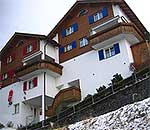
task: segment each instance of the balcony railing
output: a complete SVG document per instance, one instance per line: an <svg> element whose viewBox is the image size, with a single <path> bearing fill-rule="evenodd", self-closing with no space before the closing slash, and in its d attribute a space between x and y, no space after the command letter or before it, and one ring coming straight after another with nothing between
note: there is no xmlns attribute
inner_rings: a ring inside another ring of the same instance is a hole
<svg viewBox="0 0 150 130"><path fill-rule="evenodd" d="M80 101L81 99L81 91L79 87L74 86L72 87L71 87L61 90L55 97L53 102L51 106L49 106L47 111L46 112L46 116L50 116L49 117L54 115L56 114L56 110L59 106L60 105L65 102L73 102Z"/></svg>
<svg viewBox="0 0 150 130"><path fill-rule="evenodd" d="M48 70L53 73L57 76L62 75L62 69L63 67L55 62L54 61L46 60L38 60L36 61L35 61L31 63L21 67L22 68L18 68L15 72L15 73L17 77L21 77L27 74L29 74L35 71L40 70Z"/></svg>

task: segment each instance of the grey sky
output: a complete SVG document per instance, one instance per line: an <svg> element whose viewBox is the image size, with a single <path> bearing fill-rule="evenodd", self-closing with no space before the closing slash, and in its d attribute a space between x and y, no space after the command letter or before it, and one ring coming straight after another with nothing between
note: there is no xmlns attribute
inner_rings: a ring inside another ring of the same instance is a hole
<svg viewBox="0 0 150 130"><path fill-rule="evenodd" d="M75 2L77 0L53 0L55 1L49 0L0 0L0 48L2 48L14 33L15 32L21 32L32 33L43 34L47 35L51 30L64 15L68 10ZM150 11L149 7L150 3L148 0L126 0L126 1L139 18L146 28L150 31L150 25L148 19L149 21L150 15Z"/></svg>

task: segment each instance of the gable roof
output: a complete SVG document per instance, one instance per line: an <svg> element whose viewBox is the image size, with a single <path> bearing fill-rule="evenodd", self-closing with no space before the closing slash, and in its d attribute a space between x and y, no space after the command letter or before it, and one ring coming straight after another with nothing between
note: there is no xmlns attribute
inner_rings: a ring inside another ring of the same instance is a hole
<svg viewBox="0 0 150 130"><path fill-rule="evenodd" d="M46 36L45 35L35 34L25 33L15 32L14 34L9 40L6 44L2 49L0 52L0 57L6 49L10 46L11 46L11 42L18 36L23 37L38 38L42 39L46 39Z"/></svg>
<svg viewBox="0 0 150 130"><path fill-rule="evenodd" d="M147 31L147 30L135 14L124 0L77 0L75 3L63 17L52 30L47 36L50 40L51 39L54 37L58 30L65 21L65 19L67 19L72 13L73 11L74 13L75 7L76 9L79 5L84 4L90 4L99 3L103 3L118 4L120 7L125 13L129 18L143 33L143 34L149 31Z"/></svg>

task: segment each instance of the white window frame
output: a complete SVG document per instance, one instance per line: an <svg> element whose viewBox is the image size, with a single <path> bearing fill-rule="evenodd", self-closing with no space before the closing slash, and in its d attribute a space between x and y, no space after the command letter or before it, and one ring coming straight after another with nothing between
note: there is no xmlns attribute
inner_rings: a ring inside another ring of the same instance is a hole
<svg viewBox="0 0 150 130"><path fill-rule="evenodd" d="M6 73L4 73L2 77L3 80L6 80L8 78L8 74Z"/></svg>
<svg viewBox="0 0 150 130"><path fill-rule="evenodd" d="M102 12L96 12L98 13L94 14L94 22L95 22L103 18L103 16Z"/></svg>
<svg viewBox="0 0 150 130"><path fill-rule="evenodd" d="M70 27L66 29L66 36L67 36L73 33L74 31L74 30L73 26L70 26Z"/></svg>
<svg viewBox="0 0 150 130"><path fill-rule="evenodd" d="M12 61L12 56L8 56L10 57L7 57L7 63L11 63Z"/></svg>
<svg viewBox="0 0 150 130"><path fill-rule="evenodd" d="M79 40L80 48L81 48L89 44L87 39L88 38L84 37Z"/></svg>
<svg viewBox="0 0 150 130"><path fill-rule="evenodd" d="M32 52L33 48L32 44L29 44L27 47L27 53L28 53Z"/></svg>
<svg viewBox="0 0 150 130"><path fill-rule="evenodd" d="M105 49L104 49L105 59L109 58L115 55L115 49L114 46L111 46ZM107 54L108 51L108 54ZM112 50L114 50L112 51ZM109 55L108 55L109 54Z"/></svg>
<svg viewBox="0 0 150 130"><path fill-rule="evenodd" d="M64 52L67 52L73 49L72 46L72 44L68 44L68 45L64 47Z"/></svg>
<svg viewBox="0 0 150 130"><path fill-rule="evenodd" d="M20 109L20 107L19 103L15 104L14 105L14 114L18 114Z"/></svg>

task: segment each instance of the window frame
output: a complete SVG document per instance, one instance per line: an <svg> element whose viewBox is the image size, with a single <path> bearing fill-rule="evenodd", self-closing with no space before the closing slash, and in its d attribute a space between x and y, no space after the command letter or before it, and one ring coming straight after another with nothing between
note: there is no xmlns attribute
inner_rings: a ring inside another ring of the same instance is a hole
<svg viewBox="0 0 150 130"><path fill-rule="evenodd" d="M82 48L88 45L89 44L89 40L88 42L87 37L83 37L79 39L79 44L80 48ZM85 40L84 41L84 39L85 39ZM87 42L84 42L85 41Z"/></svg>
<svg viewBox="0 0 150 130"><path fill-rule="evenodd" d="M33 47L32 43L27 46L27 52L26 50L27 54L33 51Z"/></svg>
<svg viewBox="0 0 150 130"><path fill-rule="evenodd" d="M13 60L12 56L11 55L7 57L7 64L11 63Z"/></svg>
<svg viewBox="0 0 150 130"><path fill-rule="evenodd" d="M66 37L67 36L73 33L74 32L74 28L75 27L72 26L68 27L66 30L65 28L66 33Z"/></svg>
<svg viewBox="0 0 150 130"><path fill-rule="evenodd" d="M98 21L103 18L103 16L102 12L96 12L93 16L94 22Z"/></svg>
<svg viewBox="0 0 150 130"><path fill-rule="evenodd" d="M104 55L105 59L107 59L116 55L115 53L115 49L113 44L112 46L110 46L106 48L104 48ZM107 55L106 51L108 51L108 54L110 55ZM111 51L112 50L114 51Z"/></svg>
<svg viewBox="0 0 150 130"><path fill-rule="evenodd" d="M18 103L16 104L14 104L14 114L19 114L20 108L20 104Z"/></svg>
<svg viewBox="0 0 150 130"><path fill-rule="evenodd" d="M4 80L8 79L8 73L4 73L2 76L2 80Z"/></svg>

